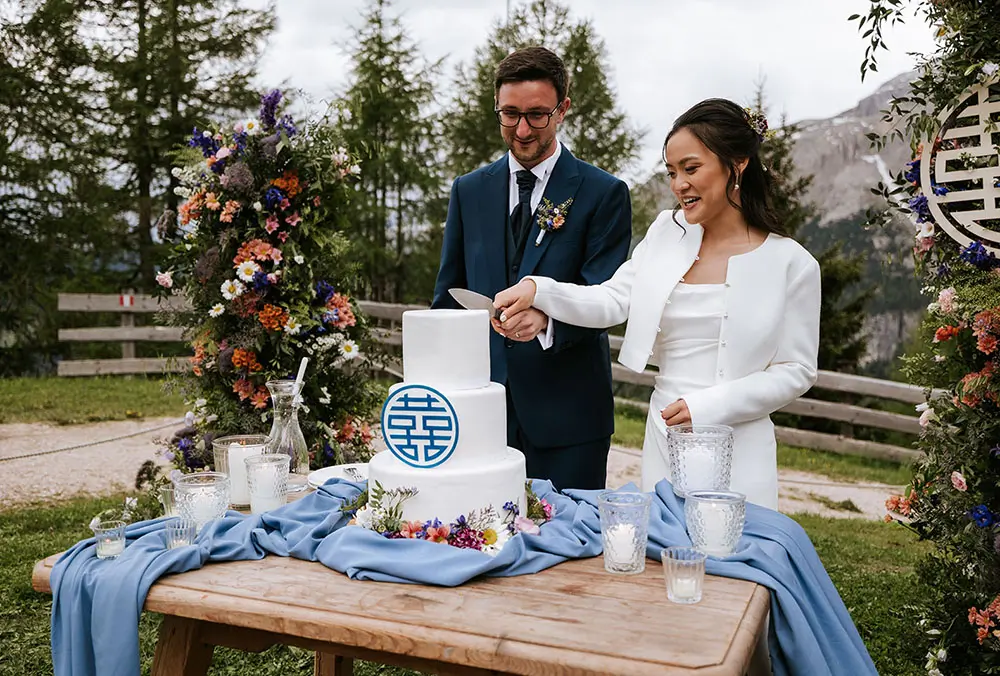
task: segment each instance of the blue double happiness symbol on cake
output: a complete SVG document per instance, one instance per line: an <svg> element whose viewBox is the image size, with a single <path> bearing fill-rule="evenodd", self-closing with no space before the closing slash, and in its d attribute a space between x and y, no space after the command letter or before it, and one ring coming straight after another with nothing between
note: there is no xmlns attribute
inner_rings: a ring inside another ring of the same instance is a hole
<svg viewBox="0 0 1000 676"><path fill-rule="evenodd" d="M459 434L458 418L452 405L446 397L435 389L421 385L406 385L395 390L387 399L382 410L382 429L387 445L392 453L402 462L415 468L429 468L438 466L449 458L457 446Z"/></svg>

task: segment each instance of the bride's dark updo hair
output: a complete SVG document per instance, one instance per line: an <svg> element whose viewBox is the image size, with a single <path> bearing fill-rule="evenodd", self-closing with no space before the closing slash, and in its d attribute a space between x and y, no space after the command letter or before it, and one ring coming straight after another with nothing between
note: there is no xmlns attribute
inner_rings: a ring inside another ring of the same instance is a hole
<svg viewBox="0 0 1000 676"><path fill-rule="evenodd" d="M762 115L750 113L732 101L715 98L705 100L695 105L677 118L664 143L663 150L664 162L666 158L666 146L671 137L682 129L690 130L729 170L726 193L729 203L741 212L749 226L788 237L787 232L778 219L773 206L773 179L760 162L759 152L766 130L766 122ZM731 198L736 184L739 185L740 205ZM745 158L749 161L742 173L738 172L738 162Z"/></svg>

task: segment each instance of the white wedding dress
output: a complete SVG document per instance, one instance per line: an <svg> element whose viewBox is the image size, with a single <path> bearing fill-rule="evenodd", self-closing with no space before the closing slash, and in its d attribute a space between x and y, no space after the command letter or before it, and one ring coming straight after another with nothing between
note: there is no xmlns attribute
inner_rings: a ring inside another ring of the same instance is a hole
<svg viewBox="0 0 1000 676"><path fill-rule="evenodd" d="M670 477L665 423L659 414L661 410L686 394L713 386L719 382L720 351L728 348L720 338L726 315L726 289L724 284L705 284L691 285L680 282L676 287L665 304L653 349L652 363L658 366L646 427L642 459L642 489L650 492L659 480ZM768 416L732 426L734 430L734 448L731 489L745 494L748 501L777 510L777 485L776 446L772 424Z"/></svg>

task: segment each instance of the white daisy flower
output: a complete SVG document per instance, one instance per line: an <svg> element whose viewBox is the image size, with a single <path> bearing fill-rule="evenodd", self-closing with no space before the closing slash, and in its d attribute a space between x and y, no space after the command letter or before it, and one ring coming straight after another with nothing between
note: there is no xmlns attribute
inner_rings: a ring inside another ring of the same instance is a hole
<svg viewBox="0 0 1000 676"><path fill-rule="evenodd" d="M224 304L218 303L213 305L209 312L210 317L217 317L223 314L225 310Z"/></svg>
<svg viewBox="0 0 1000 676"><path fill-rule="evenodd" d="M181 178L182 174L182 169L179 167L173 167L171 170L171 175L176 178Z"/></svg>
<svg viewBox="0 0 1000 676"><path fill-rule="evenodd" d="M300 255L296 255L293 259L298 265L304 264L305 260L304 256Z"/></svg>
<svg viewBox="0 0 1000 676"><path fill-rule="evenodd" d="M255 274L261 270L260 266L254 261L244 261L237 266L237 276L242 280L246 282L252 282Z"/></svg>
<svg viewBox="0 0 1000 676"><path fill-rule="evenodd" d="M221 293L226 300L230 300L242 294L244 290L243 284L237 280L226 280L221 286Z"/></svg>
<svg viewBox="0 0 1000 676"><path fill-rule="evenodd" d="M252 136L258 134L260 130L260 124L255 118L249 118L244 120L240 125L245 133Z"/></svg>
<svg viewBox="0 0 1000 676"><path fill-rule="evenodd" d="M290 335L295 335L300 332L301 326L293 317L289 317L286 322L283 328L286 333Z"/></svg>
<svg viewBox="0 0 1000 676"><path fill-rule="evenodd" d="M340 347L340 355L346 360L350 360L355 358L358 356L359 352L357 344L352 340L346 340Z"/></svg>

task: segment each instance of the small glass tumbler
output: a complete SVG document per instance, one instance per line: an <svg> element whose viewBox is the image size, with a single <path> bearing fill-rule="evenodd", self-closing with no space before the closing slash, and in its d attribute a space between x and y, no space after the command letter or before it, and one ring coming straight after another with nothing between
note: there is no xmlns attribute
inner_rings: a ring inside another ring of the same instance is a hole
<svg viewBox="0 0 1000 676"><path fill-rule="evenodd" d="M661 558L663 565L667 595L670 601L679 604L695 604L701 600L705 569L706 554L692 547L677 547L667 547L661 551Z"/></svg>
<svg viewBox="0 0 1000 676"><path fill-rule="evenodd" d="M250 509L252 514L258 514L280 508L288 502L286 497L291 457L287 454L277 453L270 453L251 457L245 459L246 473L248 478Z"/></svg>
<svg viewBox="0 0 1000 676"><path fill-rule="evenodd" d="M180 476L175 481L175 500L179 517L194 521L198 531L211 520L224 516L230 503L230 481L226 474L215 472L197 472Z"/></svg>
<svg viewBox="0 0 1000 676"><path fill-rule="evenodd" d="M169 486L161 487L159 491L159 500L164 511L164 516L171 517L177 516L177 511L173 486L172 484Z"/></svg>
<svg viewBox="0 0 1000 676"><path fill-rule="evenodd" d="M175 518L167 522L165 526L165 533L166 545L168 549L173 549L190 545L194 543L197 533L197 528L195 522L189 519Z"/></svg>
<svg viewBox="0 0 1000 676"><path fill-rule="evenodd" d="M676 495L683 497L691 490L711 490L724 491L729 490L732 464L733 444L733 429L725 425L705 425L685 424L667 427L668 447L668 458L672 488Z"/></svg>
<svg viewBox="0 0 1000 676"><path fill-rule="evenodd" d="M603 491L598 496L605 569L610 572L620 574L637 574L644 571L651 499L651 494L647 493L620 491Z"/></svg>
<svg viewBox="0 0 1000 676"><path fill-rule="evenodd" d="M216 471L228 475L230 479L231 503L232 507L244 507L250 503L248 481L245 462L246 458L266 453L268 440L266 435L247 434L225 436L213 440L213 457Z"/></svg>
<svg viewBox="0 0 1000 676"><path fill-rule="evenodd" d="M708 555L723 557L734 553L744 528L746 504L744 494L728 491L690 491L685 502L685 516L688 532L694 547Z"/></svg>
<svg viewBox="0 0 1000 676"><path fill-rule="evenodd" d="M125 546L125 521L103 521L92 527L96 544L96 555L98 559L114 559L123 553Z"/></svg>

